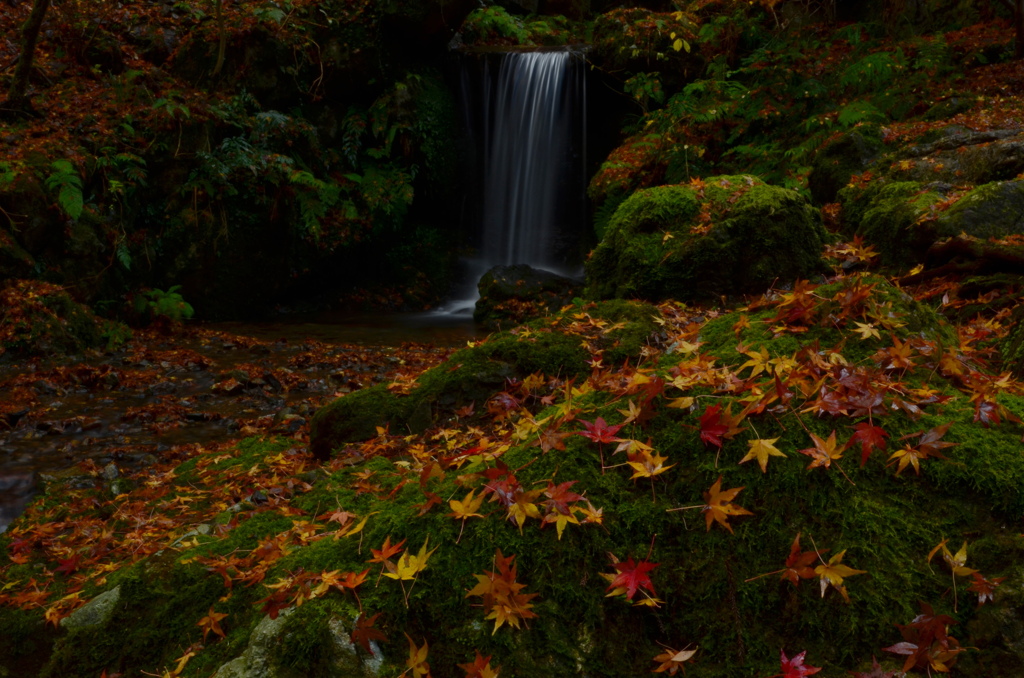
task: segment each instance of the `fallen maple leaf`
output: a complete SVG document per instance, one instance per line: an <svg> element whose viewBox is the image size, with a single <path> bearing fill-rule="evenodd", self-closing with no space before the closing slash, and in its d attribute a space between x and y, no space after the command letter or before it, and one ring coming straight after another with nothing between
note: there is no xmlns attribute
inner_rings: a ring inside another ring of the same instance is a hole
<svg viewBox="0 0 1024 678"><path fill-rule="evenodd" d="M208 610L208 615L202 618L197 624L203 631L203 638L204 642L209 632L213 632L220 637L225 637L225 633L221 628L219 622L228 616L228 614L215 612L212 607Z"/></svg>
<svg viewBox="0 0 1024 678"><path fill-rule="evenodd" d="M615 425L609 426L602 417L597 417L595 421L591 422L584 420L579 421L585 427L585 431L578 431L577 434L587 438L593 442L600 444L616 442L621 440L614 435L622 428L622 425Z"/></svg>
<svg viewBox="0 0 1024 678"><path fill-rule="evenodd" d="M815 551L801 552L800 537L801 536L799 532L792 543L790 553L786 560L786 566L781 575L782 579L790 581L796 587L799 583L800 579L809 579L816 576L816 572L811 566L819 557L819 552Z"/></svg>
<svg viewBox="0 0 1024 678"><path fill-rule="evenodd" d="M781 661L782 678L800 678L818 673L822 668L804 665L806 650L800 653L791 659L787 658L785 651L780 649Z"/></svg>
<svg viewBox="0 0 1024 678"><path fill-rule="evenodd" d="M886 448L886 442L885 438L889 436L881 427L873 425L871 422L861 422L855 426L855 431L848 442L847 446L853 445L856 442L861 444L861 467L865 465L872 451L876 449L882 451Z"/></svg>
<svg viewBox="0 0 1024 678"><path fill-rule="evenodd" d="M949 540L943 539L937 546L932 549L927 558L926 562L930 563L935 554L941 550L943 559L950 568L954 575L963 576L968 576L978 571L965 566L967 555L967 543L965 540L960 550L955 555L951 553L946 545Z"/></svg>
<svg viewBox="0 0 1024 678"><path fill-rule="evenodd" d="M853 569L841 563L846 550L843 550L831 558L827 564L818 565L815 569L815 573L819 575L820 581L821 596L824 597L826 591L829 586L834 587L842 596L847 603L851 602L845 587L842 584L845 577L853 576L859 574L866 573L866 571Z"/></svg>
<svg viewBox="0 0 1024 678"><path fill-rule="evenodd" d="M355 626L351 634L351 639L354 643L358 643L368 654L375 654L371 644L372 640L387 641L386 635L375 627L376 620L381 615L378 613L366 618L365 614L361 614L356 621Z"/></svg>
<svg viewBox="0 0 1024 678"><path fill-rule="evenodd" d="M453 512L446 515L451 517L465 521L470 517L478 517L482 518L485 517L477 512L482 504L484 498L483 494L474 498L475 490L471 490L462 501L452 499L448 502Z"/></svg>
<svg viewBox="0 0 1024 678"><path fill-rule="evenodd" d="M926 603L920 602L922 613L918 615L908 625L897 625L905 640L882 650L907 657L902 669L903 673L915 668L943 673L948 672L957 659L959 654L965 650L956 638L948 635L947 628L954 620L947 615L936 615L932 607Z"/></svg>
<svg viewBox="0 0 1024 678"><path fill-rule="evenodd" d="M721 449L723 443L722 437L728 432L729 428L722 418L720 405L714 405L707 408L700 418L700 439L706 445L712 445Z"/></svg>
<svg viewBox="0 0 1024 678"><path fill-rule="evenodd" d="M417 574L424 569L430 556L437 548L427 551L428 537L416 556L412 556L407 552L398 560L397 564L393 566L389 563L385 562L388 571L383 576L398 580L414 580Z"/></svg>
<svg viewBox="0 0 1024 678"><path fill-rule="evenodd" d="M373 556L368 562L373 563L384 563L392 557L401 551L406 539L402 540L396 544L390 545L390 534L385 540L380 550L370 549Z"/></svg>
<svg viewBox="0 0 1024 678"><path fill-rule="evenodd" d="M475 658L473 662L465 664L460 664L457 666L467 672L465 678L498 678L500 667L493 669L490 665L491 656L484 657L477 651L475 651Z"/></svg>
<svg viewBox="0 0 1024 678"><path fill-rule="evenodd" d="M643 477L647 477L651 478L666 471L674 466L674 464L664 465L664 461L668 458L645 450L626 463L633 468L634 472L630 479L635 479Z"/></svg>
<svg viewBox="0 0 1024 678"><path fill-rule="evenodd" d="M744 463L751 460L756 459L761 467L763 473L766 473L769 456L785 457L786 455L777 449L774 445L778 438L772 439L756 439L748 441L750 448L747 454L739 463Z"/></svg>
<svg viewBox="0 0 1024 678"><path fill-rule="evenodd" d="M971 574L973 580L967 590L978 594L978 606L984 605L986 601L993 601L994 589L1002 583L1006 577L1000 577L989 580L976 571Z"/></svg>
<svg viewBox="0 0 1024 678"><path fill-rule="evenodd" d="M830 468L832 462L841 459L845 446L837 449L836 440L836 432L834 429L827 440L823 440L814 433L810 434L815 447L798 450L801 453L809 456L813 459L807 468L810 469L818 467Z"/></svg>
<svg viewBox="0 0 1024 678"><path fill-rule="evenodd" d="M406 663L414 678L429 677L430 668L427 662L428 650L428 644L425 639L422 647L418 647L409 635L405 634L409 643L409 656Z"/></svg>
<svg viewBox="0 0 1024 678"><path fill-rule="evenodd" d="M658 564L642 560L636 563L631 556L626 562L614 562L613 566L619 573L613 577L607 590L612 591L606 596L614 596L625 592L627 600L631 601L639 588L647 589L652 595L656 595L653 585L647 573L656 568Z"/></svg>
<svg viewBox="0 0 1024 678"><path fill-rule="evenodd" d="M708 491L704 492L705 506L701 509L705 514L706 528L709 532L713 520L717 522L731 533L734 533L728 522L728 516L754 515L749 511L731 502L745 487L732 488L728 490L722 491L721 486L722 477L720 476Z"/></svg>
<svg viewBox="0 0 1024 678"><path fill-rule="evenodd" d="M666 651L654 657L652 661L661 662L658 667L652 670L653 673L666 672L670 675L675 675L681 668L685 672L684 663L692 658L698 650L696 649L690 650L685 648L679 651L666 647Z"/></svg>
<svg viewBox="0 0 1024 678"><path fill-rule="evenodd" d="M486 613L485 619L495 619L495 624L492 635L505 623L518 628L521 620L538 616L529 609L534 606L529 601L538 595L521 593L525 585L516 581L517 569L513 561L515 556L504 557L500 549L496 549L494 560L498 571L487 571L482 575L473 575L478 581L476 586L466 593L466 597L481 596L483 600L483 606Z"/></svg>

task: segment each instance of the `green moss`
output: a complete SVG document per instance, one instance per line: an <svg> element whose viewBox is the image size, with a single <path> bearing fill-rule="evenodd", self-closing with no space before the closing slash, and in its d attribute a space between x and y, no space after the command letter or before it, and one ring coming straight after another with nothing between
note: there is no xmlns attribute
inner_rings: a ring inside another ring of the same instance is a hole
<svg viewBox="0 0 1024 678"><path fill-rule="evenodd" d="M319 458L327 459L331 451L344 443L365 440L375 435L377 427L388 425L395 431L419 432L448 418L454 410L473 403L479 407L496 392L501 391L510 378L521 378L537 373L550 377L573 378L590 373L590 353L581 345L580 338L557 330L576 321L576 316L593 318L609 326L593 342L593 347L617 361L639 356L656 329L657 309L647 304L619 301L586 304L528 325L525 331L497 333L478 345L455 352L447 361L419 376L417 387L405 396L395 395L382 385L360 390L336 400L319 410L311 421L311 448Z"/></svg>
<svg viewBox="0 0 1024 678"><path fill-rule="evenodd" d="M108 623L102 627L93 629L74 629L58 640L51 656L41 674L41 678L59 677L95 676L105 669L121 667L148 667L150 671L174 664L182 648L202 637L197 623L225 592L222 580L197 564L173 567L173 562L156 560L136 565L118 581L121 588L121 603Z"/></svg>
<svg viewBox="0 0 1024 678"><path fill-rule="evenodd" d="M820 149L815 156L811 173L808 178L808 186L816 202L820 204L833 202L840 190L848 184L852 176L865 171L883 150L881 130L877 125L861 125L855 129L843 134Z"/></svg>
<svg viewBox="0 0 1024 678"><path fill-rule="evenodd" d="M935 241L934 230L921 223L922 217L928 214L933 206L944 198L941 194L931 191L918 182L895 182L882 185L865 209L856 233L863 236L867 242L878 247L885 265L900 268L909 266L920 261L928 247Z"/></svg>
<svg viewBox="0 0 1024 678"><path fill-rule="evenodd" d="M132 336L130 330L122 324L99 318L86 306L76 301L61 287L36 281L16 280L9 282L0 292L0 351L28 354L59 353L77 353L87 349L104 348L108 350L119 348Z"/></svg>
<svg viewBox="0 0 1024 678"><path fill-rule="evenodd" d="M806 277L822 270L820 253L827 236L820 222L820 215L795 191L769 186L750 176L709 177L699 190L693 186L665 186L639 191L622 203L609 222L606 235L587 261L587 294L595 298L623 297L656 300L670 298L686 301L716 299L723 295L762 291L774 282Z"/></svg>
<svg viewBox="0 0 1024 678"><path fill-rule="evenodd" d="M279 664L303 675L339 675L355 677L366 675L363 667L347 635L351 630L359 611L339 598L333 596L315 600L298 608L286 618L282 635Z"/></svg>
<svg viewBox="0 0 1024 678"><path fill-rule="evenodd" d="M27 611L0 605L0 629L4 629L0 636L0 671L6 669L11 676L23 676L34 675L38 672L51 650L55 635L51 626L45 624L41 614L36 611Z"/></svg>
<svg viewBox="0 0 1024 678"><path fill-rule="evenodd" d="M977 238L1000 238L1010 235L1024 233L1024 180L993 182L976 187L939 216L935 223L936 237L954 237L962 232Z"/></svg>
<svg viewBox="0 0 1024 678"><path fill-rule="evenodd" d="M854 288L872 286L872 293L862 311L874 315L892 319L897 324L887 333L904 341L914 336L924 336L946 346L955 345L956 336L951 326L933 309L915 300L880 276L869 274L860 274L814 288L813 293L818 302L818 309L808 320L805 331L798 334L787 332L776 334L772 329L779 324L777 309L771 308L748 313L749 327L741 329L738 336L733 328L737 321L737 314L727 314L708 322L701 330L700 339L705 345L703 350L727 365L735 366L747 361L750 357L736 350L741 344L754 351L764 346L772 358L794 355L804 347L816 345L822 351L835 349L849 362L860 365L885 344L882 339L862 339L853 335L854 323L868 321L868 317L855 313L839 327L832 316L839 311L844 295Z"/></svg>

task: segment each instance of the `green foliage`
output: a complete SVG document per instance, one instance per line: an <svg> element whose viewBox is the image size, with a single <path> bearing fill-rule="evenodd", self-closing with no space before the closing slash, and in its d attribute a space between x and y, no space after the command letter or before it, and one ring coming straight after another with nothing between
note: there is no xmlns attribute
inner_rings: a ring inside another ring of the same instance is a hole
<svg viewBox="0 0 1024 678"><path fill-rule="evenodd" d="M191 318L195 314L192 306L186 302L180 293L181 285L174 285L166 290L154 289L144 291L135 296L134 304L136 312L147 314L151 320L163 319L178 323Z"/></svg>
<svg viewBox="0 0 1024 678"><path fill-rule="evenodd" d="M917 53L912 62L913 69L928 71L932 76L945 74L954 68L952 59L953 55L948 43L942 33L929 39L921 38L917 43Z"/></svg>
<svg viewBox="0 0 1024 678"><path fill-rule="evenodd" d="M58 203L63 211L72 219L78 219L83 211L84 203L82 188L82 181L76 169L67 159L55 160L51 165L53 171L45 180L46 187L52 191L56 191Z"/></svg>
<svg viewBox="0 0 1024 678"><path fill-rule="evenodd" d="M6 190L14 183L17 178L19 173L17 168L11 163L7 161L2 161L0 164L0 191Z"/></svg>
<svg viewBox="0 0 1024 678"><path fill-rule="evenodd" d="M901 48L894 51L882 51L871 54L850 65L845 69L840 78L840 85L851 89L856 92L875 92L889 87L903 70L907 67L907 60Z"/></svg>
<svg viewBox="0 0 1024 678"><path fill-rule="evenodd" d="M809 276L821 269L820 250L827 238L817 212L797 192L767 185L751 176L719 176L695 184L662 186L637 191L621 204L610 221L603 238L586 263L588 294L594 298L637 298L655 301L669 298L683 301L717 299L722 295L746 293L768 287L775 281ZM717 273L726 266L731 272L726 278Z"/></svg>
<svg viewBox="0 0 1024 678"><path fill-rule="evenodd" d="M883 123L887 121L887 117L873 105L869 101L857 100L848 104L841 109L838 114L838 121L841 126L845 128L849 128L863 122Z"/></svg>
<svg viewBox="0 0 1024 678"><path fill-rule="evenodd" d="M625 81L623 85L625 92L634 98L645 112L650 108L651 101L661 105L666 100L659 73L638 73Z"/></svg>
<svg viewBox="0 0 1024 678"><path fill-rule="evenodd" d="M527 44L530 36L521 19L511 15L501 6L494 5L487 7L481 7L473 11L465 20L462 27L465 40L470 43L489 44L497 43L502 44Z"/></svg>

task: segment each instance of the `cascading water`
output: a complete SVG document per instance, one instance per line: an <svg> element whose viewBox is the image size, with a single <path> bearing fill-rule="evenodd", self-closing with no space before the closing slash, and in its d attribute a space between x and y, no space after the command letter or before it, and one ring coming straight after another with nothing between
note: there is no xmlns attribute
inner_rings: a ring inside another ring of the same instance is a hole
<svg viewBox="0 0 1024 678"><path fill-rule="evenodd" d="M585 213L584 186L585 169L585 64L581 52L564 51L466 55L462 57L460 92L469 147L466 218L472 231L478 234L477 258L467 263L467 290L445 309L449 312L471 308L476 299L476 282L484 271L497 264L522 264L572 275L579 267L578 239Z"/></svg>
<svg viewBox="0 0 1024 678"><path fill-rule="evenodd" d="M580 208L579 176L582 164L577 136L581 133L581 110L582 78L573 81L573 52L506 53L494 78L485 72L484 114L483 223L482 257L490 264L527 264L540 268L563 268L566 262L559 241L560 229L568 219L567 209Z"/></svg>

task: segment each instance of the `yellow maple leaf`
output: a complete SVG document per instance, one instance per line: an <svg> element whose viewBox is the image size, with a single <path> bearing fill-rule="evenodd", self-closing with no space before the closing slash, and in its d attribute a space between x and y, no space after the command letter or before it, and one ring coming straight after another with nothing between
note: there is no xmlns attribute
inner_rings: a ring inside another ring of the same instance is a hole
<svg viewBox="0 0 1024 678"><path fill-rule="evenodd" d="M855 322L857 329L853 331L858 334L863 341L873 337L880 340L880 335L877 329L872 324L868 324L857 322Z"/></svg>
<svg viewBox="0 0 1024 678"><path fill-rule="evenodd" d="M720 476L708 491L703 493L706 505L701 510L705 513L706 529L710 530L713 521L717 522L731 533L734 532L728 522L728 516L754 515L749 511L731 502L745 487L731 488L722 492L721 487L722 476Z"/></svg>
<svg viewBox="0 0 1024 678"><path fill-rule="evenodd" d="M425 639L422 647L418 647L408 634L405 634L409 643L409 656L406 662L407 667L411 670L414 678L429 677L430 668L427 662L428 648L428 644Z"/></svg>
<svg viewBox="0 0 1024 678"><path fill-rule="evenodd" d="M411 556L408 551L400 557L396 565L392 567L389 563L385 563L389 571L384 573L383 576L398 580L414 580L417 574L424 569L430 556L437 547L427 552L428 537L416 556Z"/></svg>
<svg viewBox="0 0 1024 678"><path fill-rule="evenodd" d="M739 463L744 463L751 460L756 459L761 467L763 473L765 473L769 457L772 456L785 457L786 455L777 449L774 444L779 438L771 439L756 439L748 441L750 448L747 454Z"/></svg>
<svg viewBox="0 0 1024 678"><path fill-rule="evenodd" d="M748 378L752 378L762 372L766 371L770 366L770 357L767 351L766 347L762 346L760 351L741 351L751 359L743 363L737 371L737 374L747 367L751 367L751 372Z"/></svg>
<svg viewBox="0 0 1024 678"><path fill-rule="evenodd" d="M821 595L823 598L828 587L832 586L840 593L846 602L850 602L849 596L843 583L844 578L859 574L866 573L866 571L854 569L841 563L843 557L845 553L845 549L832 557L827 564L818 565L815 569L815 573L819 575Z"/></svg>
<svg viewBox="0 0 1024 678"><path fill-rule="evenodd" d="M446 514L454 518L465 520L472 516L483 518L484 516L477 512L484 500L484 496L474 497L475 490L471 490L463 500L450 500L449 503L453 511L452 513Z"/></svg>
<svg viewBox="0 0 1024 678"><path fill-rule="evenodd" d="M642 477L653 477L666 471L675 465L664 465L664 461L668 458L657 453L651 453L646 450L642 450L634 459L627 462L634 470L634 472L630 479L636 479Z"/></svg>

